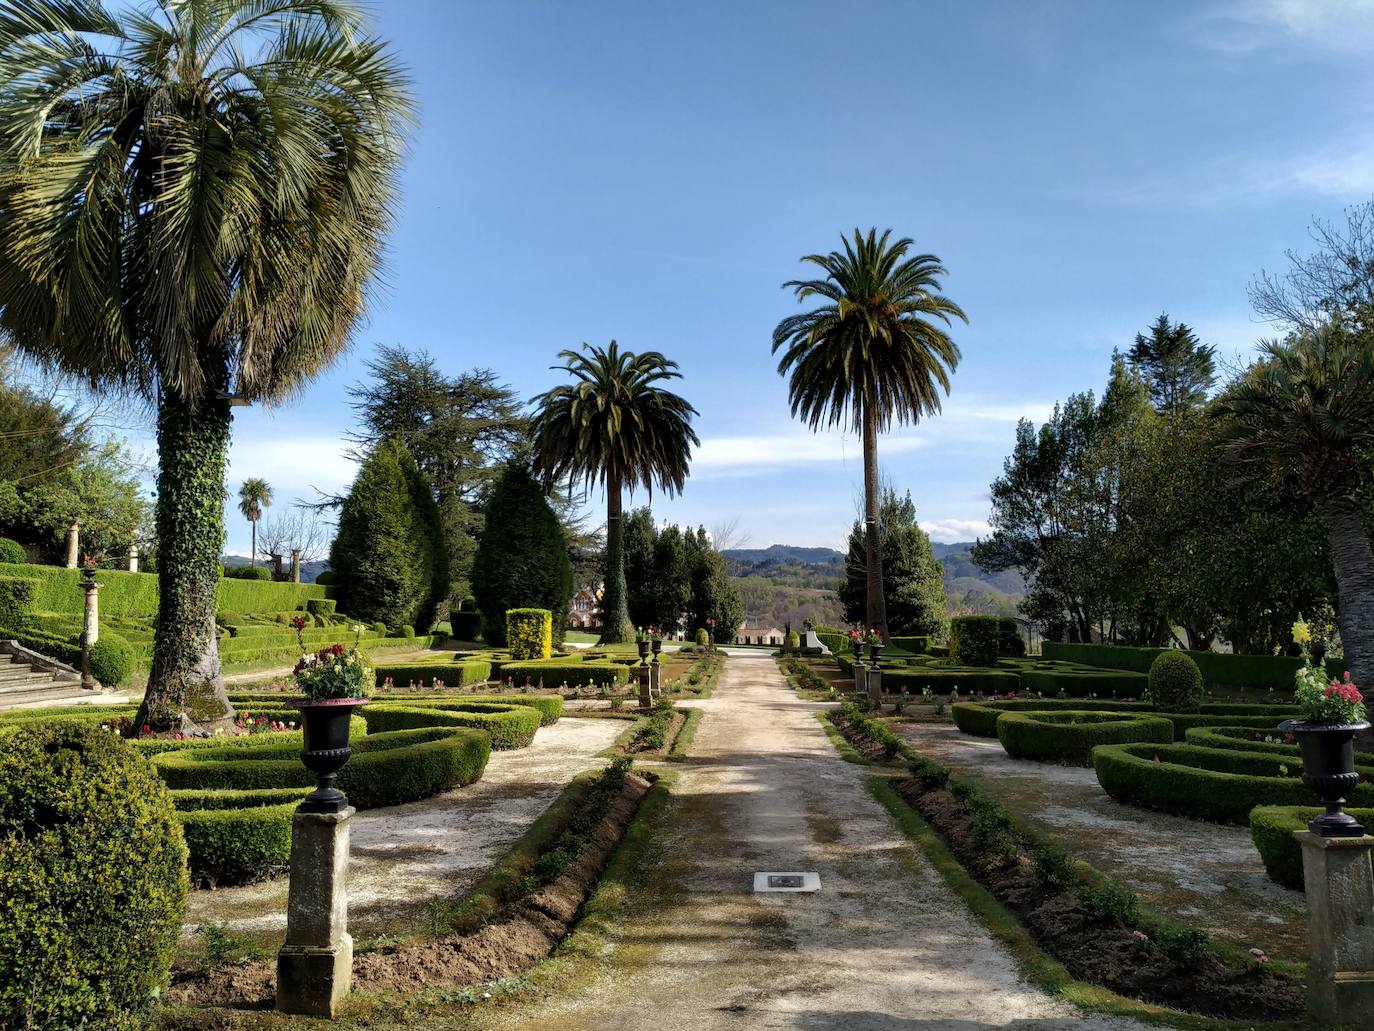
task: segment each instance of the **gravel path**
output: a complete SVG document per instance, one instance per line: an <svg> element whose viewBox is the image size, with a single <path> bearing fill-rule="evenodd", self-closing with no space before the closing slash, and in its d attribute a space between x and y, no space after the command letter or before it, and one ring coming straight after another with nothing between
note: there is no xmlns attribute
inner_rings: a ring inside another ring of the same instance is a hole
<svg viewBox="0 0 1374 1031"><path fill-rule="evenodd" d="M1199 926L1244 948L1257 946L1276 956L1305 961L1308 954L1306 908L1303 894L1282 888L1268 879L1247 827L1213 824L1117 803L1102 790L1092 769L1012 759L996 739L964 735L950 723L893 723L891 728L932 758L952 768L979 775L987 787L1040 830L1083 856L1104 872L1127 882L1159 911L1190 926Z"/></svg>
<svg viewBox="0 0 1374 1031"><path fill-rule="evenodd" d="M382 933L412 920L428 898L453 896L471 884L500 857L554 799L575 774L601 764L595 754L609 746L625 725L618 720L565 718L538 731L533 744L523 749L493 752L482 778L476 783L421 802L361 812L354 817L349 882L349 926L354 939ZM217 919L242 932L284 933L288 877L242 887L192 893L184 935L203 919Z"/></svg>
<svg viewBox="0 0 1374 1031"><path fill-rule="evenodd" d="M702 1031L779 1028L831 1031L962 1029L993 1027L1102 1029L1134 1027L1126 1021L1089 1018L1019 980L1011 959L974 920L863 787L864 768L840 761L812 715L820 706L798 700L768 658L732 656L713 699L698 703L706 712L679 786L658 865L631 907L594 981L582 989L481 1014L481 1027L511 1029ZM819 870L823 889L816 895L753 895L751 887L754 870Z"/></svg>

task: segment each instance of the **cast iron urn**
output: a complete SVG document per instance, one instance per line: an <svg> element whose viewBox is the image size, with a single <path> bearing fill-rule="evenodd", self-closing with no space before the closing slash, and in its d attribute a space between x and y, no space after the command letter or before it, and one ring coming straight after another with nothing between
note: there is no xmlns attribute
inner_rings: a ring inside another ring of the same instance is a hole
<svg viewBox="0 0 1374 1031"><path fill-rule="evenodd" d="M880 655L884 647L881 643L870 643L868 646L870 659L872 666L875 670L879 668L879 663Z"/></svg>
<svg viewBox="0 0 1374 1031"><path fill-rule="evenodd" d="M639 656L642 660L646 660L649 653L650 643L646 640L637 641L638 652Z"/></svg>
<svg viewBox="0 0 1374 1031"><path fill-rule="evenodd" d="M301 756L303 764L318 777L318 786L301 803L300 812L335 813L341 812L349 805L345 794L334 786L335 777L351 756L352 750L349 745L351 717L355 709L367 703L363 698L342 698L295 703L302 715L304 746Z"/></svg>
<svg viewBox="0 0 1374 1031"><path fill-rule="evenodd" d="M654 655L657 656L661 653L663 644L662 639L656 637L651 640L651 648Z"/></svg>
<svg viewBox="0 0 1374 1031"><path fill-rule="evenodd" d="M1325 837L1359 837L1365 833L1361 824L1342 809L1358 784L1359 776L1354 769L1354 735L1370 727L1368 722L1349 724L1324 724L1301 721L1286 721L1279 724L1278 730L1294 735L1300 748L1303 764L1302 780L1319 798L1327 811L1310 821L1308 827L1312 833Z"/></svg>
<svg viewBox="0 0 1374 1031"><path fill-rule="evenodd" d="M861 662L863 650L863 642L859 639L851 639L851 644L854 656L855 662Z"/></svg>

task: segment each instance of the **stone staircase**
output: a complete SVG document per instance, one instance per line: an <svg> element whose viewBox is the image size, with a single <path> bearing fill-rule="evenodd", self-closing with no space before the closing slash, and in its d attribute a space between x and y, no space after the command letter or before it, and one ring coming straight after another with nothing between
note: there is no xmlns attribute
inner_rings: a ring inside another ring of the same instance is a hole
<svg viewBox="0 0 1374 1031"><path fill-rule="evenodd" d="M81 688L79 672L55 661L28 651L9 641L0 641L0 709L23 708L77 703L103 700L102 692Z"/></svg>

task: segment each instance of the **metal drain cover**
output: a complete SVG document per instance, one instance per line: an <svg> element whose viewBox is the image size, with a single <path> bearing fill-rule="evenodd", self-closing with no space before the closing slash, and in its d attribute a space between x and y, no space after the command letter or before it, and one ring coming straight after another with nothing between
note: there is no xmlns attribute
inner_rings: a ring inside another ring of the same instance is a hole
<svg viewBox="0 0 1374 1031"><path fill-rule="evenodd" d="M819 891L821 886L818 872L755 872L753 892L758 893L776 892L793 893L803 892L807 893Z"/></svg>

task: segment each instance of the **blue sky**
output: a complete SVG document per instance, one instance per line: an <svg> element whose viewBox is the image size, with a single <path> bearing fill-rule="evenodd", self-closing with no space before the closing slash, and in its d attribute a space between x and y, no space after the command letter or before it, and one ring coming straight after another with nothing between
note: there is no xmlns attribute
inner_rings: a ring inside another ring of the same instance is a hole
<svg viewBox="0 0 1374 1031"><path fill-rule="evenodd" d="M780 283L801 273L800 254L833 248L854 226L890 227L945 260L946 290L971 316L955 335L964 355L943 415L893 432L879 443L884 474L912 494L932 537L960 541L985 531L988 483L999 471L1020 415L1042 420L1057 398L1103 385L1112 348L1122 348L1162 310L1193 325L1231 361L1266 331L1249 316L1246 284L1306 241L1306 226L1374 193L1373 2L1004 3L518 3L393 0L375 6L379 27L412 69L421 110L384 282L350 356L286 408L239 412L228 481L262 475L276 487L278 503L350 482L341 436L352 423L344 392L378 342L430 350L449 371L488 366L526 397L559 380L548 368L558 350L586 341L660 350L680 362L703 442L684 495L654 502L658 518L709 525L737 516L752 545L841 543L861 489L860 442L850 434L813 435L791 420L769 345L772 326L796 307ZM229 550L247 551L248 528L231 508Z"/></svg>

